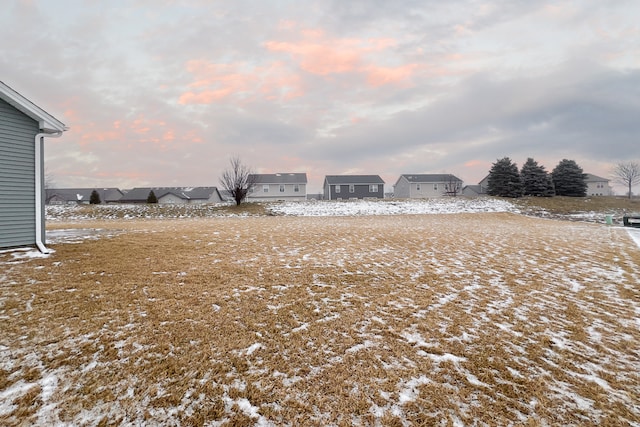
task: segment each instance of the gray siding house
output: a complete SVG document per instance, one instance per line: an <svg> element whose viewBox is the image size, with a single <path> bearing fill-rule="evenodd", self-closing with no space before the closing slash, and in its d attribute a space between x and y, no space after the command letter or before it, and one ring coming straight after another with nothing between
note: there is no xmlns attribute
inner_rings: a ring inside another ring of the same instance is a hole
<svg viewBox="0 0 640 427"><path fill-rule="evenodd" d="M307 173L276 173L274 174L251 174L248 179L255 184L253 188L247 196L247 201L306 201Z"/></svg>
<svg viewBox="0 0 640 427"><path fill-rule="evenodd" d="M459 195L461 192L463 181L452 174L402 174L399 178L394 186L394 197L401 198L426 198L448 196Z"/></svg>
<svg viewBox="0 0 640 427"><path fill-rule="evenodd" d="M35 246L42 252L49 252L45 246L45 223L44 204L45 200L44 183L44 170L43 141L45 137L60 137L68 128L61 122L8 86L0 81L0 248L8 248L26 246Z"/></svg>
<svg viewBox="0 0 640 427"><path fill-rule="evenodd" d="M476 197L487 196L488 182L489 174L476 185L468 185L463 187L462 192L462 196L472 197Z"/></svg>
<svg viewBox="0 0 640 427"><path fill-rule="evenodd" d="M220 193L216 187L138 187L127 191L119 200L120 203L146 203L150 192L153 191L157 199L159 204L190 204L219 203L223 201Z"/></svg>
<svg viewBox="0 0 640 427"><path fill-rule="evenodd" d="M384 182L379 175L326 175L323 187L324 195L324 199L329 200L354 199L375 198L384 198Z"/></svg>

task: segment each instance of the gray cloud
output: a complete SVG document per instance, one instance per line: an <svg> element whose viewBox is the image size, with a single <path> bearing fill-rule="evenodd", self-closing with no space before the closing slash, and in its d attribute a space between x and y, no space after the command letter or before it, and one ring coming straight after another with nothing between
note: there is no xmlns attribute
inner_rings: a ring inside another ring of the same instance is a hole
<svg viewBox="0 0 640 427"><path fill-rule="evenodd" d="M494 160L508 155L520 163L528 157L540 158L549 170L563 157L574 158L591 172L603 175L614 162L636 156L640 106L638 23L640 6L634 1L604 2L590 0L568 3L495 0L480 4L474 1L361 1L271 2L147 1L90 4L70 1L55 4L12 0L0 20L0 38L14 42L0 46L1 79L72 127L65 137L48 145L49 166L63 176L63 185L181 185L205 185L216 180L231 154L239 154L256 168L267 171L306 170L315 176L352 170L393 175L416 172L453 172L473 182L480 179ZM185 92L202 98L185 101ZM269 49L269 42L280 43L279 49Z"/></svg>

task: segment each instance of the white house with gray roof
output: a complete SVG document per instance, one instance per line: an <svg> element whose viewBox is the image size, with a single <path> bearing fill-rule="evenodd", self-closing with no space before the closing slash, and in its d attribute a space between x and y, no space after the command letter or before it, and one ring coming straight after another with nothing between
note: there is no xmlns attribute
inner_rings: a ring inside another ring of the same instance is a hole
<svg viewBox="0 0 640 427"><path fill-rule="evenodd" d="M302 201L306 200L307 194L307 177L306 173L275 173L273 174L253 174L249 175L249 180L254 183L253 189L247 196L247 201Z"/></svg>
<svg viewBox="0 0 640 427"><path fill-rule="evenodd" d="M394 187L394 197L401 198L432 198L437 197L459 195L461 192L463 181L452 174L403 174L398 179Z"/></svg>
<svg viewBox="0 0 640 427"><path fill-rule="evenodd" d="M586 185L587 183L587 196L612 196L614 193L612 188L609 184L609 179L603 178L592 174L586 173L585 180Z"/></svg>
<svg viewBox="0 0 640 427"><path fill-rule="evenodd" d="M0 249L24 246L36 246L41 252L49 252L45 245L45 221L44 206L45 202L44 181L44 158L43 153L45 137L60 137L68 128L63 123L33 103L15 90L0 81Z"/></svg>
<svg viewBox="0 0 640 427"><path fill-rule="evenodd" d="M384 199L384 185L385 183L379 175L326 175L323 186L324 194L324 199L329 200L357 199L376 198Z"/></svg>

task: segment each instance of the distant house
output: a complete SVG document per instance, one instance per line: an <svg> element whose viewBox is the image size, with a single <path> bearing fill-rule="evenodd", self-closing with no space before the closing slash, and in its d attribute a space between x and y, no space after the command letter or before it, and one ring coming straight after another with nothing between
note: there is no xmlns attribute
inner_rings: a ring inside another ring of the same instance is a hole
<svg viewBox="0 0 640 427"><path fill-rule="evenodd" d="M118 202L123 195L123 192L117 188L62 188L60 189L46 189L46 204L54 205L67 204L89 204L91 195L94 190L98 193L101 203L111 203Z"/></svg>
<svg viewBox="0 0 640 427"><path fill-rule="evenodd" d="M609 184L610 180L591 174L587 173L585 178L585 182L587 185L587 196L613 196L613 190Z"/></svg>
<svg viewBox="0 0 640 427"><path fill-rule="evenodd" d="M251 174L248 179L256 184L251 192L247 195L247 201L306 201L307 189L307 177L306 173L277 173L273 174Z"/></svg>
<svg viewBox="0 0 640 427"><path fill-rule="evenodd" d="M462 196L472 197L487 196L488 183L489 175L488 175L476 185L467 185L462 188Z"/></svg>
<svg viewBox="0 0 640 427"><path fill-rule="evenodd" d="M224 202L217 187L138 187L125 192L123 196L119 199L119 203L146 203L150 192L153 191L157 199L159 204L190 204L217 203Z"/></svg>
<svg viewBox="0 0 640 427"><path fill-rule="evenodd" d="M64 124L2 82L0 82L0 248L9 248L23 246L35 246L43 252L48 252L45 243L45 221L44 206L45 202L43 144L45 137L59 137L68 129Z"/></svg>
<svg viewBox="0 0 640 427"><path fill-rule="evenodd" d="M460 195L463 181L452 174L403 174L398 179L394 187L394 197L401 198L425 198Z"/></svg>
<svg viewBox="0 0 640 427"><path fill-rule="evenodd" d="M324 194L324 199L330 200L351 199L380 198L384 197L384 182L379 175L326 175L323 186Z"/></svg>
<svg viewBox="0 0 640 427"><path fill-rule="evenodd" d="M230 192L230 191L222 189L220 189L219 192L223 202L234 202L235 204L235 201L233 197Z"/></svg>

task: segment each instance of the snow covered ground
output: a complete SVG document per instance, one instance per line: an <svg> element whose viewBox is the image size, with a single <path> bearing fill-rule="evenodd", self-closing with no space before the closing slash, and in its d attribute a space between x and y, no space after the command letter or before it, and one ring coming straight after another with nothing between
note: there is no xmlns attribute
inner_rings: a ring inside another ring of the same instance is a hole
<svg viewBox="0 0 640 427"><path fill-rule="evenodd" d="M430 214L476 213L481 212L505 212L520 213L519 209L513 204L504 200L484 198L473 199L469 198L439 198L441 199L418 200L400 200L396 201L386 200L313 201L303 202L286 202L270 205L269 210L277 214L300 216L346 216L369 215L397 215Z"/></svg>
<svg viewBox="0 0 640 427"><path fill-rule="evenodd" d="M73 425L253 425L640 425L640 259L639 230L599 224L523 217L516 206L506 201L448 200L432 202L319 202L273 204L273 216L220 218L217 213L199 208L199 219L183 221L185 210L162 211L163 221L150 223L151 213L144 207L116 207L101 224L83 209L67 208L48 213L54 226L50 236L54 253L44 258L28 251L0 252L0 424Z"/></svg>

